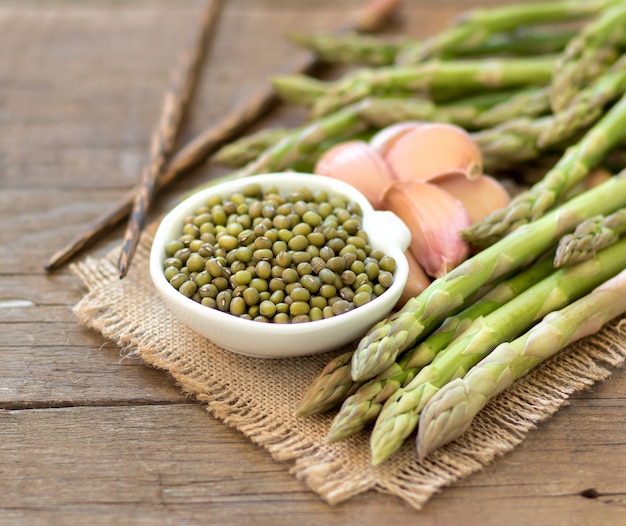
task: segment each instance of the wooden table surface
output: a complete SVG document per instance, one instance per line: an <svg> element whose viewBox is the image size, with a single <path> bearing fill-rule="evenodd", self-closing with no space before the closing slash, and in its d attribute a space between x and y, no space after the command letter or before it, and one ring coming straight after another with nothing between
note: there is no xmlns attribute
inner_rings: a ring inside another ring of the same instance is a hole
<svg viewBox="0 0 626 526"><path fill-rule="evenodd" d="M47 274L42 266L48 257L137 184L171 68L192 24L193 0L0 0L0 245L2 249L0 284L0 517L0 524L359 524L488 525L515 524L626 525L626 370L615 370L610 380L572 398L571 403L534 431L516 450L473 476L439 493L419 513L392 496L368 492L334 508L328 505L261 448L206 414L205 408L184 396L169 376L132 359L123 359L117 346L78 324L71 310L86 291L67 267ZM333 27L362 3L356 0L230 0L223 11L183 141L212 125L302 54L283 37L290 30L320 31ZM442 27L454 14L477 3L469 0L406 1L402 10L402 31L423 37ZM186 190L224 169L203 165L176 184L159 200L151 218L166 210ZM298 124L303 115L295 108L280 108L262 123ZM88 252L100 256L122 241L123 227L118 227ZM482 0L481 5L500 5L503 0Z"/></svg>

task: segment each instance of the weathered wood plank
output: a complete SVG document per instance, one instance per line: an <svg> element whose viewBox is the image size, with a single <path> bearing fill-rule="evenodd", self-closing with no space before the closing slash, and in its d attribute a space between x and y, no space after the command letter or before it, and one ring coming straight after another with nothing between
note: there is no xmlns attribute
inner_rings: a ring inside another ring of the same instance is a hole
<svg viewBox="0 0 626 526"><path fill-rule="evenodd" d="M569 432L558 426L544 426L540 432L531 433L525 445L480 473L436 496L419 515L386 495L366 494L331 509L288 473L288 467L273 460L233 430L216 424L196 405L158 406L77 408L2 412L1 434L3 446L1 516L15 524L49 524L60 510L65 525L88 520L89 524L108 524L121 521L151 524L156 523L267 524L297 519L300 524L349 524L362 523L375 524L388 520L416 521L426 525L445 524L487 525L514 524L618 524L626 517L625 496L620 490L625 464L626 444L610 444L604 436L593 454L597 461L594 471L576 461L576 454L564 448L542 451L542 442L563 440ZM595 499L585 498L579 493L592 487L600 494ZM578 417L586 419L593 414L577 408ZM538 459L550 475L537 471ZM602 435L609 426L595 430Z"/></svg>
<svg viewBox="0 0 626 526"><path fill-rule="evenodd" d="M0 408L35 408L81 406L126 405L164 403L182 403L186 401L186 397L168 374L147 366L141 360L124 357L118 348L110 342L103 341L99 347L87 344L78 345L21 347L17 345L10 347L0 346L0 369L4 372L0 389Z"/></svg>

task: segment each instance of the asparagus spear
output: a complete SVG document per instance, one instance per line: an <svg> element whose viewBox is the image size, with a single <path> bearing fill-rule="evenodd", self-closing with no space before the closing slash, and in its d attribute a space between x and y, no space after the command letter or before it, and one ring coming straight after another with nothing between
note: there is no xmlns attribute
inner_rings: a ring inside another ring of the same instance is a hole
<svg viewBox="0 0 626 526"><path fill-rule="evenodd" d="M282 140L291 133L295 131L288 128L264 128L255 133L243 137L227 144L219 149L212 158L212 162L233 166L241 166L257 157L272 145Z"/></svg>
<svg viewBox="0 0 626 526"><path fill-rule="evenodd" d="M377 68L363 68L336 81L329 83L325 95L317 97L311 109L312 118L326 115L367 96L386 95L399 92L427 94L431 99L453 98L473 92L527 86L545 85L550 82L556 58L550 55L530 58L498 58L455 60L443 61L435 60L414 66L393 66Z"/></svg>
<svg viewBox="0 0 626 526"><path fill-rule="evenodd" d="M576 340L594 333L611 320L626 313L626 269L588 294L560 310L549 314L539 323L523 335L509 343L502 343L477 364L462 378L456 378L441 388L424 407L419 418L417 449L419 457L423 458L439 447L457 438L469 428L473 419L488 401L512 385L514 381Z"/></svg>
<svg viewBox="0 0 626 526"><path fill-rule="evenodd" d="M359 133L367 128L367 124L359 116L353 107L348 107L331 115L324 119L320 119L311 123L295 133L286 136L274 146L266 150L256 159L246 165L240 172L240 176L244 176L272 171L279 171L291 163L296 162L301 155L317 147L319 143L339 135L347 135Z"/></svg>
<svg viewBox="0 0 626 526"><path fill-rule="evenodd" d="M419 49L422 43L413 40L399 41L352 32L347 33L311 35L296 34L289 36L295 43L315 53L325 61L331 63L380 67L394 64L398 56L404 52L404 48ZM473 46L450 49L439 54L441 58L449 59L461 57L474 57L501 54L517 56L525 56L558 53L563 51L566 45L577 33L571 28L562 29L538 30L533 27L516 28L510 32L487 35L485 40ZM414 65L419 62L415 62L402 65Z"/></svg>
<svg viewBox="0 0 626 526"><path fill-rule="evenodd" d="M291 104L309 107L312 106L319 97L324 97L328 90L328 83L305 74L289 74L275 76L270 80L278 96L286 102Z"/></svg>
<svg viewBox="0 0 626 526"><path fill-rule="evenodd" d="M550 92L548 87L543 86L538 88L531 88L523 90L506 100L485 111L475 119L475 126L479 128L490 128L520 117L533 118L549 113L550 109Z"/></svg>
<svg viewBox="0 0 626 526"><path fill-rule="evenodd" d="M579 142L567 149L557 164L537 183L527 191L514 197L509 204L469 227L463 233L466 240L475 245L488 245L522 225L535 220L556 204L565 193L584 178L595 165L599 163L612 148L623 139L626 132L626 94L619 101L609 109L605 115L587 132Z"/></svg>
<svg viewBox="0 0 626 526"><path fill-rule="evenodd" d="M500 343L515 338L549 313L564 307L623 270L626 265L626 239L598 253L594 258L564 269L559 269L491 313L476 320L464 333L436 356L430 365L425 367L403 388L395 392L384 405L373 429L370 444L373 465L377 465L398 449L415 428L421 411L438 390L455 378L464 376L467 372Z"/></svg>
<svg viewBox="0 0 626 526"><path fill-rule="evenodd" d="M626 231L626 208L622 208L611 214L595 216L580 223L573 233L563 236L559 242L554 261L555 267L562 267L589 259L598 251L616 242Z"/></svg>
<svg viewBox="0 0 626 526"><path fill-rule="evenodd" d="M455 57L496 55L500 54L514 56L548 55L562 52L567 44L576 33L572 28L565 28L545 30L538 29L531 26L525 27L517 27L509 32L497 33L490 36L482 43L468 49L456 51L451 55ZM442 53L442 58L451 58L448 53Z"/></svg>
<svg viewBox="0 0 626 526"><path fill-rule="evenodd" d="M555 23L577 20L595 15L603 9L618 2L619 0L582 1L572 0L558 0L550 2L541 2L521 3L505 6L471 10L464 13L453 26L437 34L423 42L418 42L406 47L396 60L396 64L401 65L415 64L445 53L461 51L478 45L486 41L493 34L512 30L524 25Z"/></svg>
<svg viewBox="0 0 626 526"><path fill-rule="evenodd" d="M542 148L552 145L572 136L577 131L593 123L604 113L606 106L620 98L626 89L626 55L614 64L612 68L605 74L601 76L589 86L583 89L572 97L567 106L556 113L551 125L541 132L537 140L538 146Z"/></svg>
<svg viewBox="0 0 626 526"><path fill-rule="evenodd" d="M611 212L626 205L626 172L622 172L609 180L573 198L536 221L522 226L498 242L472 256L447 275L437 279L418 296L407 301L403 308L371 329L359 342L352 359L352 376L354 381L364 381L372 378L390 366L401 352L415 345L421 334L439 323L451 312L463 304L464 300L486 283L517 269L546 251L564 234L571 231L583 220L598 214Z"/></svg>
<svg viewBox="0 0 626 526"><path fill-rule="evenodd" d="M361 68L334 81L320 81L305 75L291 75L275 76L271 81L279 96L289 102L312 107L312 118L326 115L368 96L384 96L401 93L407 94L424 93L435 99L458 97L471 92L537 85L546 85L550 81L556 58L552 55L529 58L498 58L440 61L436 60L414 66L392 66L376 68Z"/></svg>
<svg viewBox="0 0 626 526"><path fill-rule="evenodd" d="M420 344L407 352L401 359L375 378L362 385L358 383L355 392L346 398L334 420L326 437L327 442L340 440L359 431L378 416L383 404L392 394L414 378L421 368L431 363L435 356L467 328L472 321L495 310L553 271L551 258L544 258L523 271L516 274L511 278L500 283L460 312L445 319L438 329ZM313 385L311 391L317 389ZM347 362L345 368L349 370ZM346 379L342 376L342 383Z"/></svg>
<svg viewBox="0 0 626 526"><path fill-rule="evenodd" d="M296 416L309 416L315 414L324 412L334 407L359 386L351 380L349 364L352 354L351 350L332 359L324 368L308 388L303 397L296 411Z"/></svg>
<svg viewBox="0 0 626 526"><path fill-rule="evenodd" d="M507 92L496 92L483 97L468 97L453 104L439 105L426 98L414 97L369 97L354 105L360 116L376 130L402 121L424 121L453 123L466 128L473 128L476 119L485 109L485 102L497 103L508 97Z"/></svg>
<svg viewBox="0 0 626 526"><path fill-rule="evenodd" d="M600 12L596 18L584 26L577 36L571 40L557 62L551 84L551 98L553 111L558 112L565 108L578 91L590 81L605 71L619 56L618 45L623 38L626 21L626 2L617 2Z"/></svg>
<svg viewBox="0 0 626 526"><path fill-rule="evenodd" d="M315 35L293 34L288 37L300 46L312 51L328 63L352 64L359 64L378 67L392 64L402 44L394 42L370 35L365 35L355 32L347 32L339 34L325 34Z"/></svg>
<svg viewBox="0 0 626 526"><path fill-rule="evenodd" d="M483 161L485 169L491 171L510 166L512 164L539 158L543 152L536 142L542 132L552 126L553 116L549 115L535 119L524 117L520 117L493 127L473 132L471 136L483 155Z"/></svg>

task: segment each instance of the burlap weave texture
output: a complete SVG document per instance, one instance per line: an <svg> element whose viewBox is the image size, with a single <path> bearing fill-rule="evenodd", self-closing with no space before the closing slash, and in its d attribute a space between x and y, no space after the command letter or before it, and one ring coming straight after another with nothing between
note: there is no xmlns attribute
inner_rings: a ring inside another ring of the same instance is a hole
<svg viewBox="0 0 626 526"><path fill-rule="evenodd" d="M121 281L116 269L117 249L101 259L90 258L71 267L89 290L74 309L79 321L117 343L128 354L140 358L148 365L167 371L183 390L205 404L210 414L237 429L252 441L266 448L277 461L288 463L291 472L330 504L336 504L364 491L376 490L395 495L419 510L432 495L446 486L479 470L520 443L531 429L557 411L573 393L608 377L612 369L626 362L626 345L620 334L620 322L614 322L597 334L573 345L517 382L513 387L492 401L478 416L471 429L455 442L434 453L422 462L417 461L412 439L382 465L375 468L369 464L369 434L364 432L338 443L325 444L323 440L334 414L302 418L294 416L295 409L309 383L338 351L303 358L267 360L242 356L223 350L180 324L161 301L149 278L148 259L151 236L144 233L130 273Z"/></svg>

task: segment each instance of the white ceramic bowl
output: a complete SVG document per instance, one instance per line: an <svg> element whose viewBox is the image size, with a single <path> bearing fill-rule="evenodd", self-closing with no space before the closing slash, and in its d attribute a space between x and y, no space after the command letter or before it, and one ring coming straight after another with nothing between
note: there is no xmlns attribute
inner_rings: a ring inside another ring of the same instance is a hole
<svg viewBox="0 0 626 526"><path fill-rule="evenodd" d="M166 304L182 322L217 345L237 353L256 357L275 358L309 355L336 349L362 336L376 323L389 314L400 297L408 277L408 264L404 254L410 242L410 232L404 223L392 212L375 210L363 195L352 186L325 176L295 173L279 173L253 176L220 184L200 191L180 203L163 218L155 235L150 257L150 272L152 281ZM392 286L380 296L366 304L335 317L316 321L292 324L266 323L243 319L202 305L180 293L169 284L163 273L162 263L166 257L165 244L180 235L184 219L216 193L225 197L251 183L258 183L265 187L272 185L278 187L281 192L306 187L312 190L323 189L332 194L341 194L360 204L363 212L363 228L367 233L371 244L396 260L397 265Z"/></svg>

